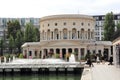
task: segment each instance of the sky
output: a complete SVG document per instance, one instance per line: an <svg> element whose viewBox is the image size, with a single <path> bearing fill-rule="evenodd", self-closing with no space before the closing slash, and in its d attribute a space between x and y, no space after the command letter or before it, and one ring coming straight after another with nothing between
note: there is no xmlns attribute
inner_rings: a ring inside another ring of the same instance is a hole
<svg viewBox="0 0 120 80"><path fill-rule="evenodd" d="M5 17L9 18L8 17L12 18L25 17L32 17L39 18L50 15L67 14L77 14L94 15L105 15L107 13L112 11L115 14L120 13L120 0L0 0L0 17Z"/></svg>

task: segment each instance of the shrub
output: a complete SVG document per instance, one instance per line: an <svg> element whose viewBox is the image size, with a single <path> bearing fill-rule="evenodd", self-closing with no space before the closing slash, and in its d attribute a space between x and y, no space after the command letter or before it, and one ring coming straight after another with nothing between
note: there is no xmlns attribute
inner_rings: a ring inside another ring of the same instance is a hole
<svg viewBox="0 0 120 80"><path fill-rule="evenodd" d="M57 52L55 55L55 58L60 58L59 54Z"/></svg>
<svg viewBox="0 0 120 80"><path fill-rule="evenodd" d="M19 56L19 58L24 58L23 54L21 53Z"/></svg>

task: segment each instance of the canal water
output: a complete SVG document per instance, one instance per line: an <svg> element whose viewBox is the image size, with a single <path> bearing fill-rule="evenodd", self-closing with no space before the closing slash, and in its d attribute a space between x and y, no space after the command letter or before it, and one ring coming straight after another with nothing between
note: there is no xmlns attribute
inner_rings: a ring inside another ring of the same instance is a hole
<svg viewBox="0 0 120 80"><path fill-rule="evenodd" d="M80 80L81 76L82 75L74 74L59 74L61 75L57 74L59 75L54 74L44 75L36 74L33 74L29 75L0 75L0 80Z"/></svg>

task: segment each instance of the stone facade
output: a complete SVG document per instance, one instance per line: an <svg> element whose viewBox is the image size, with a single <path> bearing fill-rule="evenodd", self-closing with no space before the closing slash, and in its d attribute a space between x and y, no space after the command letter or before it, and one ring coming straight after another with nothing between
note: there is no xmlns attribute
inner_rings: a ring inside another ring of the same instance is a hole
<svg viewBox="0 0 120 80"><path fill-rule="evenodd" d="M118 38L114 40L112 44L113 44L113 51L114 55L113 53L113 58L114 64L117 66L115 67L120 67L120 37L118 37Z"/></svg>
<svg viewBox="0 0 120 80"><path fill-rule="evenodd" d="M86 53L90 52L95 54L100 53L101 53L103 56L105 51L108 56L111 55L111 47L112 43L108 41L95 41L94 34L95 21L93 18L93 17L85 15L80 15L76 14L78 15L58 15L48 16L41 18L40 23L40 42L26 43L22 45L23 49L23 54L27 56L27 58L32 57L30 58L36 57L45 58L49 57L54 54L55 55L57 54L61 58L65 59L67 54L76 53L77 53L77 57L75 57L79 60L81 60L82 57L86 55Z"/></svg>

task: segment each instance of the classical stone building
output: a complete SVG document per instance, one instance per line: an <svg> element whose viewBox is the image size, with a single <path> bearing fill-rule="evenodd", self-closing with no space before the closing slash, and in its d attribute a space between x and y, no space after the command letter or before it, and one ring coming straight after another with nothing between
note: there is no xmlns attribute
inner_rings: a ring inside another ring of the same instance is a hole
<svg viewBox="0 0 120 80"><path fill-rule="evenodd" d="M111 47L112 43L109 41L95 41L94 32L95 25L95 21L93 17L85 15L73 14L75 15L69 15L65 14L67 15L59 15L47 16L40 19L40 42L34 42L26 43L22 45L23 50L23 54L27 56L27 58L32 57L32 58L36 57L45 58L50 56L50 54L59 54L61 58L65 59L65 56L66 54L77 53L77 57L79 60L89 52L92 53L96 54L98 53L104 55L104 53L107 54L107 58L110 54L111 56Z"/></svg>
<svg viewBox="0 0 120 80"><path fill-rule="evenodd" d="M113 57L114 64L118 67L120 67L120 37L118 37L118 38L114 40L112 44L113 44L113 54L114 52Z"/></svg>

